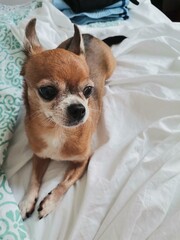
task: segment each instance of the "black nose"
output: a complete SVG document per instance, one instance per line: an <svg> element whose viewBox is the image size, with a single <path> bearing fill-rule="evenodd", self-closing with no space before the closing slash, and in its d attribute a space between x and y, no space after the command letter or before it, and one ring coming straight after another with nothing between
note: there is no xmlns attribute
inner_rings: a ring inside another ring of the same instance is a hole
<svg viewBox="0 0 180 240"><path fill-rule="evenodd" d="M78 121L82 120L82 119L85 115L86 109L85 111L85 107L81 104L70 104L72 105L68 106L67 110L69 115L73 121Z"/></svg>

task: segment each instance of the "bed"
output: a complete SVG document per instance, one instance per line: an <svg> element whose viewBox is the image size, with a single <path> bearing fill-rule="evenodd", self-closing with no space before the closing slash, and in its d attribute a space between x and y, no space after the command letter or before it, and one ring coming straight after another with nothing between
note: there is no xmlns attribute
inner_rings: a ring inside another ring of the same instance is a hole
<svg viewBox="0 0 180 240"><path fill-rule="evenodd" d="M119 45L113 46L112 50L117 60L117 66L113 76L106 82L102 115L96 132L93 137L93 145L94 153L89 164L87 172L65 195L59 202L55 211L42 220L38 219L37 208L31 217L24 222L22 222L17 205L25 193L31 173L31 164L29 160L32 154L29 148L23 125L24 109L21 101L22 79L18 77L13 86L7 84L8 93L6 93L8 106L16 106L16 115L10 116L12 120L5 125L3 115L7 111L0 111L4 134L1 138L1 155L5 160L1 171L0 190L0 239L63 240L157 240L179 240L180 232L180 111L180 24L171 22L166 16L152 5L149 0L141 0L139 7L130 3L130 18L125 21L120 21L87 25L80 27L82 32L88 32L102 39L114 35L124 35L128 37ZM18 17L7 21L15 43L14 53L6 51L6 64L3 69L13 60L17 68L11 77L17 75L23 60L22 49L24 27L29 19L37 16L39 20L38 32L40 40L46 48L52 48L72 34L72 23L47 1L44 1L43 6L35 1L22 7L13 8ZM37 205L50 190L57 185L62 177L67 166L63 163L52 162L49 167L44 177ZM0 91L0 97L3 91L4 87Z"/></svg>

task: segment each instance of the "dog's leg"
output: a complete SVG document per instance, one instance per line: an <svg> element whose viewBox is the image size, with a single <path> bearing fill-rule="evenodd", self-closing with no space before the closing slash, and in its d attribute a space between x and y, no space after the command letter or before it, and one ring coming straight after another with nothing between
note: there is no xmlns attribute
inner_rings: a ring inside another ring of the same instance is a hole
<svg viewBox="0 0 180 240"><path fill-rule="evenodd" d="M81 178L81 177L84 173L88 164L88 160L86 160L80 163L75 162L77 163L72 162L70 166L65 174L63 181L59 184L58 184L56 188L55 188L50 192L48 194L42 201L39 206L39 210L38 208L39 214L39 219L40 219L46 216L52 211L53 211L58 201L63 195L77 180Z"/></svg>
<svg viewBox="0 0 180 240"><path fill-rule="evenodd" d="M28 189L23 199L20 203L19 206L23 220L24 220L29 217L33 213L38 197L38 195L42 180L44 174L49 164L50 160L51 159L42 159L38 157L35 155L33 155L32 160L33 164L32 166L32 170L31 179L29 184Z"/></svg>

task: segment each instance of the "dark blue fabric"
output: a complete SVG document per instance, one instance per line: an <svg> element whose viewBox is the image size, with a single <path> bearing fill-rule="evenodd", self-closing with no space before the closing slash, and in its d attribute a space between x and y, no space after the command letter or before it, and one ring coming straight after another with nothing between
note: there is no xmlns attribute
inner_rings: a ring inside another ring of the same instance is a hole
<svg viewBox="0 0 180 240"><path fill-rule="evenodd" d="M98 10L106 7L115 3L119 1L120 0L64 0L64 2L66 2L75 13L85 12L89 12Z"/></svg>
<svg viewBox="0 0 180 240"><path fill-rule="evenodd" d="M114 4L102 9L91 12L87 12L77 13L73 12L71 8L65 2L61 0L53 0L53 4L60 10L68 17L72 20L71 21L77 24L88 24L96 22L100 22L109 21L120 19L124 20L128 18L129 18L128 12L128 8L127 7L129 3L129 0L121 0Z"/></svg>

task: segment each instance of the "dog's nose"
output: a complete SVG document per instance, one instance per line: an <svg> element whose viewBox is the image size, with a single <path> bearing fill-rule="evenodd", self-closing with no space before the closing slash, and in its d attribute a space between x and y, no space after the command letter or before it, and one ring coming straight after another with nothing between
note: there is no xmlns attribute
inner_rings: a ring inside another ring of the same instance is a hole
<svg viewBox="0 0 180 240"><path fill-rule="evenodd" d="M81 104L71 104L67 109L68 113L74 122L75 121L80 121L85 115L85 111L86 113L85 107Z"/></svg>

